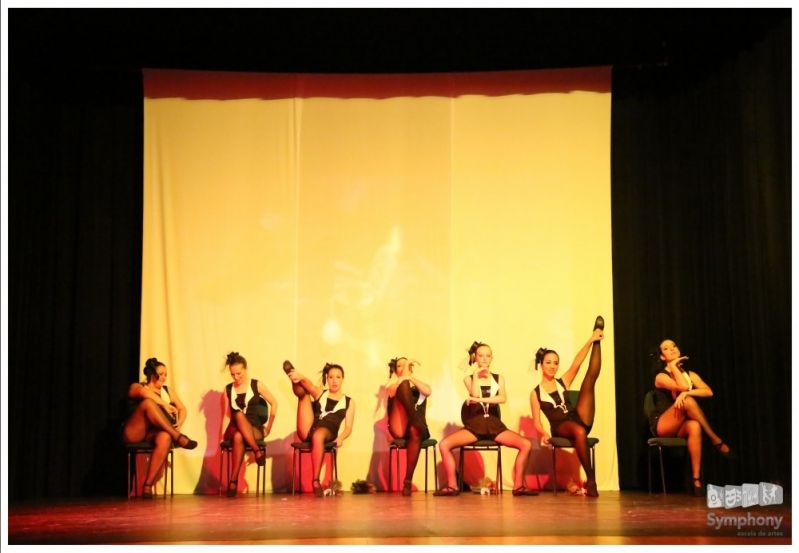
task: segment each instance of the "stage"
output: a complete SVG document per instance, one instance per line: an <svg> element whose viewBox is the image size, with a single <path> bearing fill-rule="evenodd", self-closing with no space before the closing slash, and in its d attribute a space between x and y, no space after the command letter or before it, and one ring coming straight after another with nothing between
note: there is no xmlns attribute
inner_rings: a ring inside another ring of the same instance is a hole
<svg viewBox="0 0 799 553"><path fill-rule="evenodd" d="M318 498L310 494L292 496L288 494L242 495L236 498L183 495L152 500L113 498L10 505L8 520L9 544L422 544L431 545L458 544L791 544L791 520L790 497L780 506L707 510L704 499L681 494L656 494L602 491L598 500L546 492L536 497L514 497L507 491L498 497L467 494L451 498L416 492L409 499L397 493L385 493ZM747 517L747 513L754 517L783 517L778 525L742 526L739 531L727 517Z"/></svg>

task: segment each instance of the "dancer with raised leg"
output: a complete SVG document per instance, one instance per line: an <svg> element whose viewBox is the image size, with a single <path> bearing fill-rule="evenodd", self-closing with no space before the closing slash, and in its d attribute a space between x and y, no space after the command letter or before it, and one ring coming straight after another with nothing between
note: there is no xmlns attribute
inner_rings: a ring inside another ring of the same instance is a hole
<svg viewBox="0 0 799 553"><path fill-rule="evenodd" d="M195 449L198 443L179 432L186 419L186 409L174 388L170 390L166 385L167 371L166 365L154 357L147 360L143 372L147 381L134 383L129 387L128 398L136 403L123 428L123 439L125 443L133 443L149 441L153 442L153 448L142 490L142 497L149 500L153 497L152 488L156 477L166 459L172 445L187 449Z"/></svg>
<svg viewBox="0 0 799 553"><path fill-rule="evenodd" d="M422 442L430 436L425 417L427 403L427 399L432 393L431 387L414 375L413 368L419 364L404 357L400 357L390 360L389 365L389 381L386 387L388 398L387 410L389 431L394 439L406 439L406 475L403 483L402 494L406 496L412 495L412 479L418 460Z"/></svg>
<svg viewBox="0 0 799 553"><path fill-rule="evenodd" d="M326 443L335 442L336 448L340 448L345 440L352 432L355 410L355 401L343 394L342 387L344 376L344 369L338 364L326 364L322 370L322 386L316 386L307 378L295 370L290 361L284 361L283 368L292 383L292 390L298 399L297 416L297 433L300 441L309 441L311 445L313 480L312 484L314 493L319 498L325 494L320 479L322 464ZM344 430L342 434L338 434L342 422L344 422Z"/></svg>
<svg viewBox="0 0 799 553"><path fill-rule="evenodd" d="M492 440L502 445L518 450L514 468L514 487L512 492L514 496L538 496L538 492L526 487L524 483L524 471L531 448L530 441L508 428L501 422L499 405L506 402L505 380L502 375L489 371L493 355L490 345L474 342L469 350L470 366L475 367L470 375L466 376L463 381L469 395L462 407L461 417L465 427L453 433L440 442L439 447L446 476L446 486L433 494L437 496L458 496L454 456L451 449L472 444L480 440Z"/></svg>
<svg viewBox="0 0 799 553"><path fill-rule="evenodd" d="M598 497L598 493L594 471L590 461L590 454L587 438L594 421L595 411L595 386L601 370L601 341L604 337L604 318L597 316L591 336L575 357L571 365L561 378L555 378L559 368L559 355L553 350L541 347L536 353L536 369L540 366L542 370L541 383L530 393L530 401L532 417L535 428L541 438L541 445L550 445L550 436L544 431L539 414L543 411L549 421L552 436L564 437L573 441L579 459L586 475L586 495L590 497ZM580 388L576 405L571 405L567 400L565 392L570 387L590 350L591 354L587 371Z"/></svg>
<svg viewBox="0 0 799 553"><path fill-rule="evenodd" d="M238 487L238 477L245 451L245 445L251 447L257 465L264 466L266 459L266 455L257 444L257 440L263 440L270 433L278 408L277 401L263 382L249 377L246 359L237 352L227 354L226 363L233 381L225 387L223 414L230 419L224 434L224 439L230 441L232 446L232 473L234 477L228 482L227 497L235 497Z"/></svg>
<svg viewBox="0 0 799 553"><path fill-rule="evenodd" d="M733 453L730 448L716 433L710 425L704 412L694 398L709 397L713 396L713 391L696 372L685 369L683 363L689 357L683 356L675 341L666 338L659 345L659 357L664 364L655 377L656 392L654 396L655 411L650 420L650 429L655 436L685 438L692 468L693 491L696 496L703 496L705 492L700 473L702 450L702 432L707 435L717 452L726 458L733 458Z"/></svg>

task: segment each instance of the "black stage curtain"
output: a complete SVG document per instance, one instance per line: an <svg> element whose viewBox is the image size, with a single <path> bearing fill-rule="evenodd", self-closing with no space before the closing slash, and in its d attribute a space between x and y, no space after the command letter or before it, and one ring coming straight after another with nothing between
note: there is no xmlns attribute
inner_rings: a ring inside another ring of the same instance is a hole
<svg viewBox="0 0 799 553"><path fill-rule="evenodd" d="M642 408L644 394L653 387L654 373L649 354L663 337L674 338L689 357L688 368L694 368L713 389L714 397L699 401L717 432L739 452L738 461L723 461L705 439L703 464L706 481L720 485L767 481L789 484L791 460L790 279L790 138L790 21L786 21L763 38L718 63L642 68L616 68L613 75L612 122L612 203L617 434L621 489L646 487L646 429Z"/></svg>
<svg viewBox="0 0 799 553"><path fill-rule="evenodd" d="M9 501L53 497L72 497L125 492L125 456L121 450L120 429L127 385L138 377L141 268L142 152L142 89L140 72L29 69L37 75L19 70L12 66L9 84L9 353L8 425Z"/></svg>

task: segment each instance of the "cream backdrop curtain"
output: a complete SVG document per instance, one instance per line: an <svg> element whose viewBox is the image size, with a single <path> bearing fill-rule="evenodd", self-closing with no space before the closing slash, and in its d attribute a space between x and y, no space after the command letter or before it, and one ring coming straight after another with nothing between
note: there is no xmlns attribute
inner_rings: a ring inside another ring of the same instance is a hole
<svg viewBox="0 0 799 553"><path fill-rule="evenodd" d="M368 478L382 490L388 477L384 393L388 359L401 354L421 361L416 374L434 388L427 414L432 437L439 439L457 424L465 391L466 350L474 339L490 343L495 354L492 369L505 375L509 402L502 406L503 420L512 429L533 437L528 395L541 378L533 369L533 352L541 345L558 350L564 370L590 335L595 315L603 314L607 324L593 435L602 439L597 451L599 489L618 489L615 438L610 198L610 72L606 70L605 90L521 93L354 97L301 94L272 97L193 98L191 94L152 94L145 98L145 161L141 359L156 356L168 365L170 387L177 390L190 412L183 431L201 443L195 451L176 451L175 492L217 492L222 389L231 380L223 364L228 351L238 351L248 359L249 376L263 381L279 401L277 418L268 440L267 488L289 490L296 401L281 367L284 358L315 379L325 362L339 362L345 369L344 390L357 404L354 431L339 453L339 476L346 490L355 479ZM551 472L550 451L540 449L535 438L527 482L547 486ZM575 454L559 451L559 472L577 474ZM510 487L514 454L509 450L503 458L505 485ZM493 475L493 454L485 454L486 474ZM250 465L245 478L254 489L255 465ZM414 479L423 486L423 455ZM587 362L572 387L579 387Z"/></svg>

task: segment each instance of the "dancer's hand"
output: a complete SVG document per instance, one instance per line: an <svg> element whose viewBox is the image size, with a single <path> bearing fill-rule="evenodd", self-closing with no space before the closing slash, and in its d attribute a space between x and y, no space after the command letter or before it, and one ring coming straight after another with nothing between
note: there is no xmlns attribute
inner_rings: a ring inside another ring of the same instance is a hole
<svg viewBox="0 0 799 553"><path fill-rule="evenodd" d="M680 410L684 409L684 404L685 400L688 395L687 392L681 392L677 397L675 400L674 405L676 409Z"/></svg>
<svg viewBox="0 0 799 553"><path fill-rule="evenodd" d="M604 339L604 331L601 329L595 329L592 334L591 339L590 337L590 342L595 342L600 341Z"/></svg>
<svg viewBox="0 0 799 553"><path fill-rule="evenodd" d="M540 438L540 445L543 447L547 447L551 445L550 440L550 436L543 434Z"/></svg>
<svg viewBox="0 0 799 553"><path fill-rule="evenodd" d="M690 358L687 356L682 356L667 362L667 368L674 374L679 373L680 371L679 366L681 362Z"/></svg>
<svg viewBox="0 0 799 553"><path fill-rule="evenodd" d="M166 403L163 406L164 410L171 415L177 416L178 411L177 408L173 405Z"/></svg>
<svg viewBox="0 0 799 553"><path fill-rule="evenodd" d="M472 397L470 396L467 400L467 404L470 405L482 403L481 398Z"/></svg>
<svg viewBox="0 0 799 553"><path fill-rule="evenodd" d="M300 382L302 380L302 376L295 371L291 371L288 375L292 383L296 384Z"/></svg>
<svg viewBox="0 0 799 553"><path fill-rule="evenodd" d="M335 441L336 447L337 449L341 448L343 444L343 440L341 437L337 437Z"/></svg>

